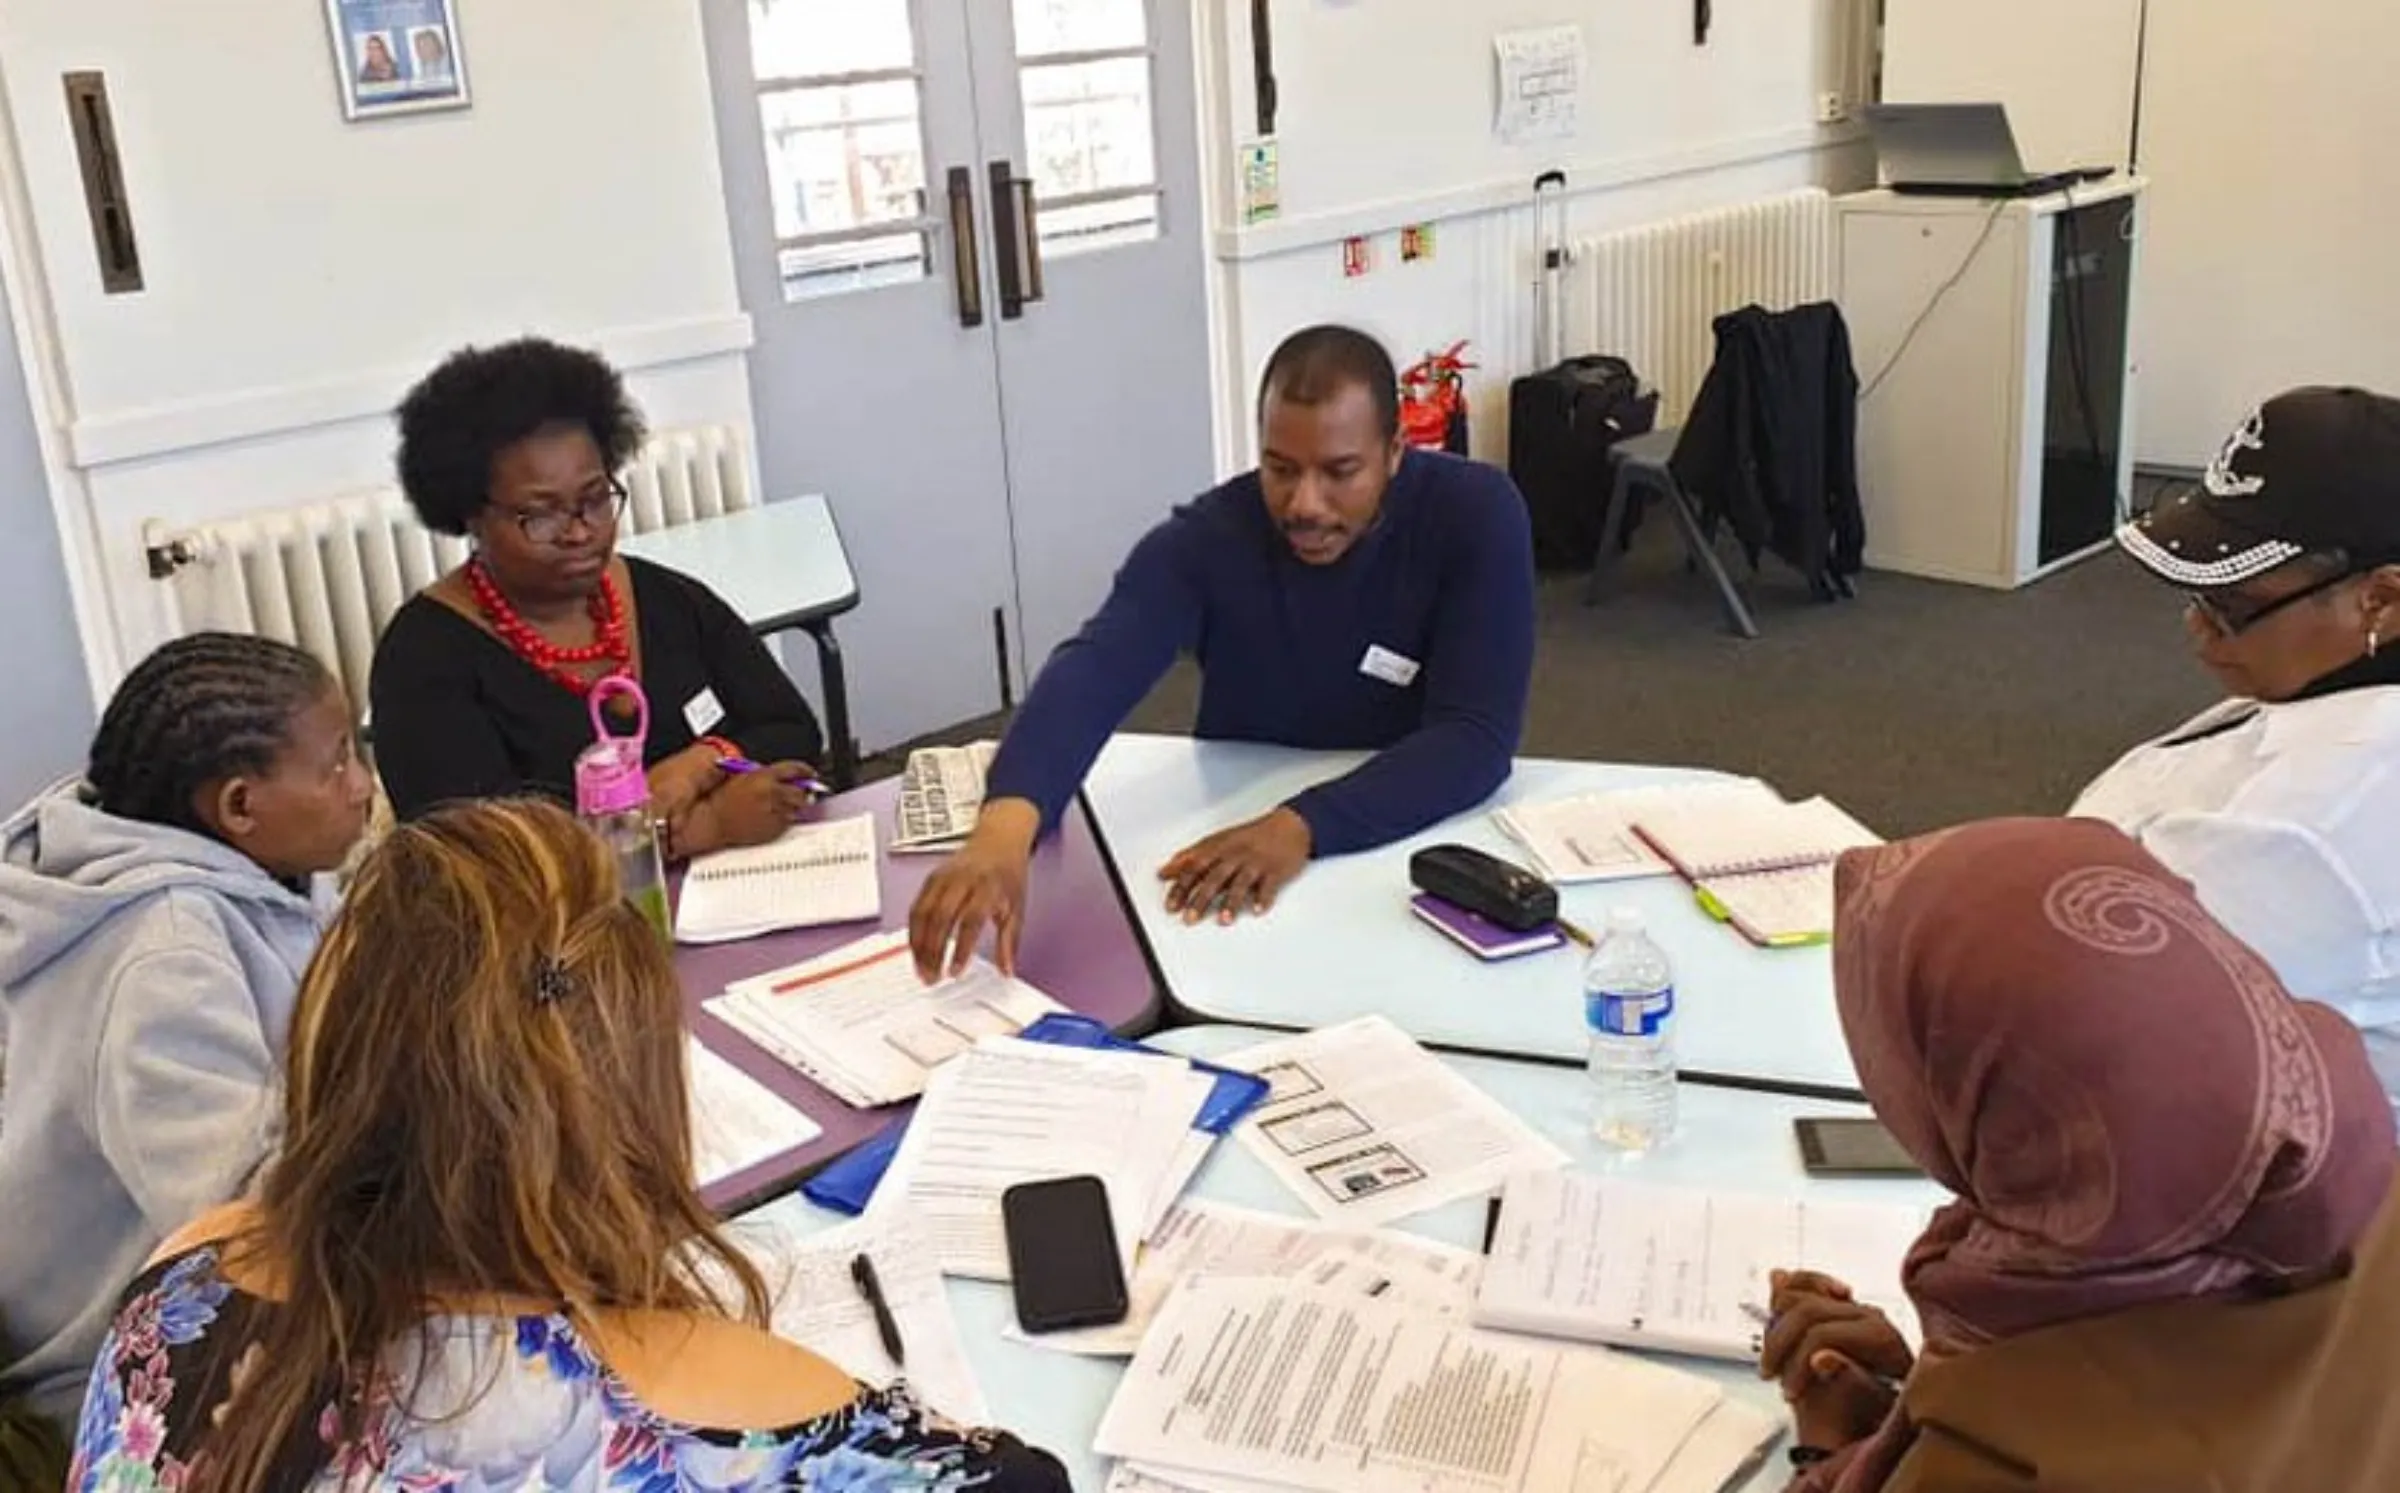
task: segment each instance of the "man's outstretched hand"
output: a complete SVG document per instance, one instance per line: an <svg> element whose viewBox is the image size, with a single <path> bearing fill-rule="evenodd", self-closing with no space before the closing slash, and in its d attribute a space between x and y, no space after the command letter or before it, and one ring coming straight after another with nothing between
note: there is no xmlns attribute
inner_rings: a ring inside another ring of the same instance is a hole
<svg viewBox="0 0 2400 1493"><path fill-rule="evenodd" d="M1304 818L1286 806L1247 823L1214 834L1179 852L1159 869L1160 879L1168 884L1166 907L1192 925L1212 917L1228 926L1244 914L1261 915L1270 910L1281 891L1306 868L1313 849L1313 836Z"/></svg>

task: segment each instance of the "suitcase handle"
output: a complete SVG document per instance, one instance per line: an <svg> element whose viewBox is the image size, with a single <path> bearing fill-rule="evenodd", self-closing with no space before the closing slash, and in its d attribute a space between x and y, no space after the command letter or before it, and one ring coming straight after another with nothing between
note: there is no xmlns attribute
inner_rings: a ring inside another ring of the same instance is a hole
<svg viewBox="0 0 2400 1493"><path fill-rule="evenodd" d="M1538 175L1534 184L1535 233L1540 241L1539 266L1535 288L1537 365L1544 367L1554 366L1564 358L1564 276L1571 257L1566 245L1566 174L1555 169Z"/></svg>

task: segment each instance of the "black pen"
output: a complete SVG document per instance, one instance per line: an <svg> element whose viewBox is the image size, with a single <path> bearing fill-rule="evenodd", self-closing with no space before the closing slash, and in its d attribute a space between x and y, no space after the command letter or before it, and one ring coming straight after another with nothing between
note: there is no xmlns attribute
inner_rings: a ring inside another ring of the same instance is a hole
<svg viewBox="0 0 2400 1493"><path fill-rule="evenodd" d="M853 1257L851 1268L853 1282L871 1309L880 1341L887 1356L895 1368L905 1367L905 1349L899 1328L869 1255L861 1253Z"/></svg>

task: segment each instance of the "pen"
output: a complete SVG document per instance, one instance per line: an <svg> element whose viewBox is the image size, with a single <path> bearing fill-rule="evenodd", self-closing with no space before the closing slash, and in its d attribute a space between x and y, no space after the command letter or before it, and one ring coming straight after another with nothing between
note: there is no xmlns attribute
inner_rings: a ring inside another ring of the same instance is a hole
<svg viewBox="0 0 2400 1493"><path fill-rule="evenodd" d="M735 756L720 758L717 763L719 770L737 776L753 774L764 770L762 765L747 758ZM795 779L792 785L818 797L831 796L834 791L830 785L814 777Z"/></svg>
<svg viewBox="0 0 2400 1493"><path fill-rule="evenodd" d="M1596 948L1596 943L1591 933L1562 916L1554 920L1556 928L1571 941L1588 951Z"/></svg>
<svg viewBox="0 0 2400 1493"><path fill-rule="evenodd" d="M1744 1301L1739 1309L1761 1327L1771 1326L1774 1320L1773 1314L1765 1307L1753 1302Z"/></svg>
<svg viewBox="0 0 2400 1493"><path fill-rule="evenodd" d="M895 1368L905 1367L905 1349L898 1325L882 1289L878 1275L868 1255L861 1253L854 1257L850 1267L853 1282L870 1307L882 1348Z"/></svg>

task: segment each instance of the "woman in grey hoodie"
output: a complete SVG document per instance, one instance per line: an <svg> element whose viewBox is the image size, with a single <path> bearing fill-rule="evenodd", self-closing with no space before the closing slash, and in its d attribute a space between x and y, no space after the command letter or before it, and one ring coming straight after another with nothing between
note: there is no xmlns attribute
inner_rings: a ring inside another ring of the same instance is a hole
<svg viewBox="0 0 2400 1493"><path fill-rule="evenodd" d="M7 1034L0 1094L0 1315L16 1358L0 1360L0 1403L20 1399L71 1430L95 1353L120 1294L163 1238L202 1210L236 1195L271 1146L290 1009L322 923L308 883L338 866L365 826L373 784L356 754L350 704L337 681L309 654L262 638L208 633L166 644L122 681L97 730L85 779L60 784L0 826L0 1026Z"/></svg>

